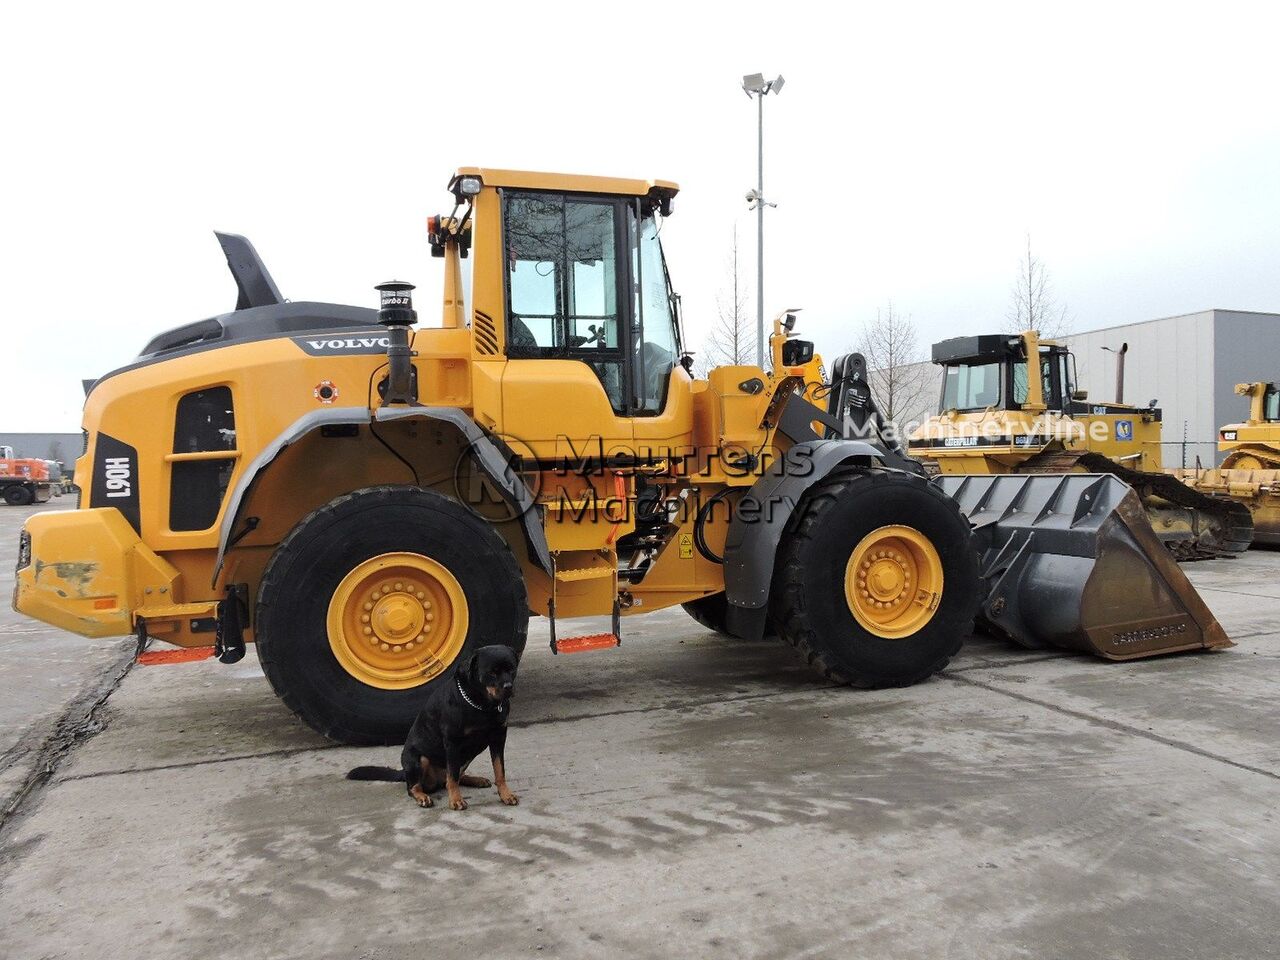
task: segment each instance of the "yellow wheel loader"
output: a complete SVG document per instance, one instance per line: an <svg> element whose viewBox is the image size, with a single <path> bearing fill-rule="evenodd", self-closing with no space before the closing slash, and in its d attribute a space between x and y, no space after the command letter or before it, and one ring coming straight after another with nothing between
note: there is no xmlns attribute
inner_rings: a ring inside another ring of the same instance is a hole
<svg viewBox="0 0 1280 960"><path fill-rule="evenodd" d="M449 182L453 210L427 222L430 252L444 261L443 319L439 326L417 327L409 283L380 284L380 310L284 299L252 246L242 237L218 235L240 294L235 311L159 334L134 361L97 379L85 399L86 450L75 467L86 499L76 510L32 516L21 532L14 604L20 612L87 636L134 633L185 647L212 646L219 661L236 662L252 641L273 689L310 726L343 743L400 742L428 689L479 644L502 643L523 650L530 614L549 618L551 650L563 654L619 645L621 618L681 604L703 624L744 639L776 631L829 680L869 687L917 683L946 665L980 615L1019 643L1085 649L1115 659L1230 644L1220 627L1150 533L1130 491L1110 477L970 477L958 488L929 482L920 466L877 437L844 439L845 417L870 414L860 357L841 358L828 384L811 343L795 338L793 313L774 322L770 369L727 365L695 380L659 238L678 188L666 182L463 168ZM563 638L558 618L609 617L609 631ZM1021 496L1042 504L1033 514L1004 508Z"/></svg>
<svg viewBox="0 0 1280 960"><path fill-rule="evenodd" d="M1213 469L1181 469L1174 471L1181 480L1202 493L1229 498L1243 504L1253 515L1256 542L1280 546L1280 391L1273 382L1253 382L1235 385L1235 392L1250 399L1250 410L1247 422L1224 425L1219 432L1218 450L1227 454L1219 468Z"/></svg>
<svg viewBox="0 0 1280 960"><path fill-rule="evenodd" d="M925 463L932 474L1063 474L1078 472L1114 475L1136 491L1156 535L1179 560L1203 559L1245 551L1253 540L1253 521L1247 509L1232 501L1195 491L1161 469L1161 412L1153 403L1146 408L1088 401L1087 395L1074 389L1074 358L1064 344L1040 338L1034 330L1016 335L996 334L955 338L932 345L932 360L945 369L938 413L912 432L907 452Z"/></svg>

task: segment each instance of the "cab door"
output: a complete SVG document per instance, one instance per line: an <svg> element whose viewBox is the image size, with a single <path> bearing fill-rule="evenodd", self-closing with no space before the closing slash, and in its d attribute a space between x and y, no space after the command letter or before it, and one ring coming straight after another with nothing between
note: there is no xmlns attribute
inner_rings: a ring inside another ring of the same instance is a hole
<svg viewBox="0 0 1280 960"><path fill-rule="evenodd" d="M631 386L626 354L626 335L631 316L626 239L626 200L616 197L509 190L503 192L503 240L507 309L507 362L502 379L503 432L540 460L585 459L630 452L635 441L629 414Z"/></svg>

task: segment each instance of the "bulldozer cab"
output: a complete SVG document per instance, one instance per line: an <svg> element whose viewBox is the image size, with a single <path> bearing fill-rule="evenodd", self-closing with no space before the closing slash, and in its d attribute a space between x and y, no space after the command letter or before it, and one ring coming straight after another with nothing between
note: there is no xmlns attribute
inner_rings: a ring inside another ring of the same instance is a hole
<svg viewBox="0 0 1280 960"><path fill-rule="evenodd" d="M1280 391L1274 383L1268 382L1237 383L1235 393L1250 397L1249 423L1273 423L1280 422Z"/></svg>
<svg viewBox="0 0 1280 960"><path fill-rule="evenodd" d="M1074 359L1065 346L1051 341L1040 341L1033 332L1018 335L989 335L955 338L933 345L933 362L945 367L938 412L954 411L966 413L994 410L1041 412L1045 410L1063 412L1069 409L1074 388Z"/></svg>

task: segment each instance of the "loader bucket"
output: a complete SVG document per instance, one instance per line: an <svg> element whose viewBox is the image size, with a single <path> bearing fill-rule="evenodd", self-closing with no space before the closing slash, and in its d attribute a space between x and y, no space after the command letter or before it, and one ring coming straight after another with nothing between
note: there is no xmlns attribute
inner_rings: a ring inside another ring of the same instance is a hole
<svg viewBox="0 0 1280 960"><path fill-rule="evenodd" d="M1232 646L1232 642L1152 529L1136 492L1114 476L1098 474L940 475L932 481L957 502L972 524L987 593L978 618L985 627L1028 648L1056 647L1089 652L1111 660L1126 660L1178 651Z"/></svg>

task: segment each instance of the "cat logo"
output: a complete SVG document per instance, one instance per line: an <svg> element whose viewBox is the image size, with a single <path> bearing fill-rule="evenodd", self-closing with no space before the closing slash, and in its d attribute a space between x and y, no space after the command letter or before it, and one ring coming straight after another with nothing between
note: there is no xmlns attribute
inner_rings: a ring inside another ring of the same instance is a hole
<svg viewBox="0 0 1280 960"><path fill-rule="evenodd" d="M1115 437L1116 441L1133 441L1133 420L1117 420L1115 426Z"/></svg>

